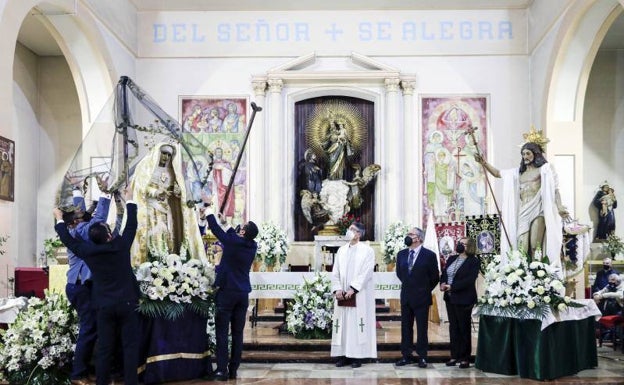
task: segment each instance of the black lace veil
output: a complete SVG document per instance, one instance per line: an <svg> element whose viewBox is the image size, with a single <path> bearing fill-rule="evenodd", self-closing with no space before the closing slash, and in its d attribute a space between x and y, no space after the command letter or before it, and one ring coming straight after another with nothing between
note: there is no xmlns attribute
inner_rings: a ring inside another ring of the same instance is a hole
<svg viewBox="0 0 624 385"><path fill-rule="evenodd" d="M182 155L183 170L189 206L201 202L200 192L207 182L212 166L212 153L191 133L183 133L179 122L166 113L148 94L128 77L122 76L119 81L114 92L94 122L76 153L65 175L57 195L57 207L72 207L72 190L80 189L84 192L98 188L95 179L98 175L106 178L106 192L115 192L127 186L129 179L133 176L136 165L147 155L156 144L163 142L179 144ZM101 144L108 142L112 144L107 148Z"/></svg>

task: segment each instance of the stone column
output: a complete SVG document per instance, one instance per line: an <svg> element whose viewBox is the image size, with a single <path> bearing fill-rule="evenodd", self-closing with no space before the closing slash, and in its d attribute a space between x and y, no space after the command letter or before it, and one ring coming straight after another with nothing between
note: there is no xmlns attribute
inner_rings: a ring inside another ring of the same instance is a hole
<svg viewBox="0 0 624 385"><path fill-rule="evenodd" d="M248 220L251 220L258 224L265 221L267 214L265 207L265 195L267 190L265 182L267 179L266 173L267 169L266 165L265 140L267 136L265 130L265 121L267 110L265 107L265 100L267 85L266 78L255 78L252 82L256 105L264 109L257 113L249 136L247 145L248 151L248 191L249 195L247 211Z"/></svg>
<svg viewBox="0 0 624 385"><path fill-rule="evenodd" d="M266 219L273 222L282 228L285 228L283 219L285 215L283 208L287 196L284 169L286 160L285 131L285 127L283 117L282 95L283 83L282 79L276 78L268 79L270 98L269 104L270 108L269 125L266 146L265 155L269 160L267 165L268 171L265 191L266 195L264 201L265 207Z"/></svg>
<svg viewBox="0 0 624 385"><path fill-rule="evenodd" d="M401 161L402 145L402 129L398 111L399 103L398 96L400 78L386 78L384 82L385 86L386 96L385 126L381 140L383 146L384 152L382 167L382 172L386 174L383 180L382 191L383 201L382 210L382 218L380 232L383 234L388 224L403 219L404 212L402 214L403 193L401 185L402 177L402 173L401 169L403 165Z"/></svg>
<svg viewBox="0 0 624 385"><path fill-rule="evenodd" d="M404 136L403 145L400 150L404 155L402 170L403 170L402 188L403 194L403 221L408 224L421 225L421 210L422 202L420 193L422 178L416 170L421 170L420 159L421 148L414 111L414 104L413 95L416 84L415 78L411 77L403 77L401 80L401 85L403 92L403 106Z"/></svg>

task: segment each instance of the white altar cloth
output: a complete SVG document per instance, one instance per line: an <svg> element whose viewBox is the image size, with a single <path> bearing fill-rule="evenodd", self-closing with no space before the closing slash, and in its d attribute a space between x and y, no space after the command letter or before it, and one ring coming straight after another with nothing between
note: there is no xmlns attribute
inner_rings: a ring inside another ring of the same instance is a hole
<svg viewBox="0 0 624 385"><path fill-rule="evenodd" d="M596 321L601 317L601 313L593 299L574 299L572 300L585 306L581 307L568 307L566 310L555 313L549 310L546 315L542 320L541 329L542 331L555 322L559 322L575 320L582 320L591 317L595 317ZM483 315L494 316L501 316L511 318L519 318L517 317L511 316L506 313L501 313L494 311L482 311L477 305L473 310L473 316Z"/></svg>
<svg viewBox="0 0 624 385"><path fill-rule="evenodd" d="M249 296L250 299L267 298L293 298L296 291L300 289L305 280L312 280L317 273L315 272L251 272L250 276L252 291ZM375 298L386 299L400 299L400 294L401 284L395 272L374 272L373 277L375 288ZM326 275L331 274L327 272L321 272L317 274Z"/></svg>

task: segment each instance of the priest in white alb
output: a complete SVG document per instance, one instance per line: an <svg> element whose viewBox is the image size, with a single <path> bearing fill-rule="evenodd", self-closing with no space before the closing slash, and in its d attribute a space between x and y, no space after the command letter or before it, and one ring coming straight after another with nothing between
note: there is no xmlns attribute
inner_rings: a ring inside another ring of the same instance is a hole
<svg viewBox="0 0 624 385"><path fill-rule="evenodd" d="M335 298L332 332L331 357L338 357L337 368L349 365L354 368L360 367L363 358L377 358L375 306L373 275L375 260L373 249L367 244L360 242L365 232L364 226L358 222L353 222L344 236L349 242L338 250L334 261L332 273L332 291Z"/></svg>

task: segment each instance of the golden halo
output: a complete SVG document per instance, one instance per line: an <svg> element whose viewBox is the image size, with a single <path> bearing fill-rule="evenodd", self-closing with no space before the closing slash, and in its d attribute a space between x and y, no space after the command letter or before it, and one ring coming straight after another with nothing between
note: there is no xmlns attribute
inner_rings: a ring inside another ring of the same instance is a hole
<svg viewBox="0 0 624 385"><path fill-rule="evenodd" d="M353 149L356 157L360 152L367 140L367 130L364 123L364 119L360 111L353 105L344 101L332 101L317 105L310 117L306 126L306 139L307 145L320 159L327 160L328 155L325 149L329 132L334 121L343 121L347 132L347 138Z"/></svg>

